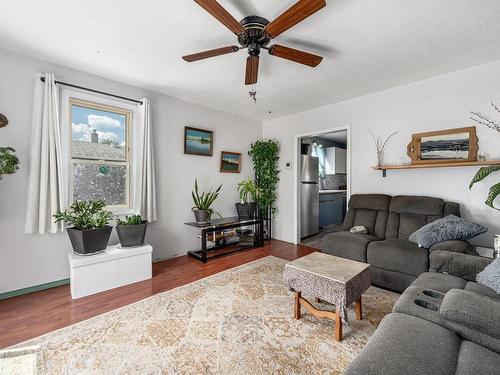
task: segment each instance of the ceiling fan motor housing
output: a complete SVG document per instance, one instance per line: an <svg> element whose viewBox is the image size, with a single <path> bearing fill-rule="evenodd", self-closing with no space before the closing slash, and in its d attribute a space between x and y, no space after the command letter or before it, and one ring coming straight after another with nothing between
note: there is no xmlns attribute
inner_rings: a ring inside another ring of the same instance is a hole
<svg viewBox="0 0 500 375"><path fill-rule="evenodd" d="M243 27L245 29L245 33L238 36L238 41L242 47L247 47L250 56L258 56L260 53L260 49L268 45L271 39L264 31L265 26L269 24L268 20L262 17L256 16L247 16L240 21L240 23Z"/></svg>

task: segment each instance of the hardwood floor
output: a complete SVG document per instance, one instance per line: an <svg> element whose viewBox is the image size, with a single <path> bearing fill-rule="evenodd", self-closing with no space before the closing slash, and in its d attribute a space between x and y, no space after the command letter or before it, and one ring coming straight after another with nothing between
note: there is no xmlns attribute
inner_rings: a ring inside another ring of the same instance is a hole
<svg viewBox="0 0 500 375"><path fill-rule="evenodd" d="M266 242L264 247L240 252L216 259L204 264L187 256L183 256L153 264L153 279L129 285L76 300L71 300L69 285L62 286L0 301L0 348L4 348L115 309L168 290L252 261L270 255L290 260L309 254L318 249L273 240Z"/></svg>

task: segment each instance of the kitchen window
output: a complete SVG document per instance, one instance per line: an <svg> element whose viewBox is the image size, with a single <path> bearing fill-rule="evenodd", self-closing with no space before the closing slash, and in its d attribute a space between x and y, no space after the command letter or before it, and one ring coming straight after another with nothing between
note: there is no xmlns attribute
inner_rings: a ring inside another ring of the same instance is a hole
<svg viewBox="0 0 500 375"><path fill-rule="evenodd" d="M130 171L131 155L130 148L132 121L133 117L131 111L126 109L79 99L69 98L69 112L71 127L71 139L69 151L70 160L69 183L69 195L70 201L83 200L94 200L101 199L105 201L109 209L120 210L131 208L130 185L131 187Z"/></svg>

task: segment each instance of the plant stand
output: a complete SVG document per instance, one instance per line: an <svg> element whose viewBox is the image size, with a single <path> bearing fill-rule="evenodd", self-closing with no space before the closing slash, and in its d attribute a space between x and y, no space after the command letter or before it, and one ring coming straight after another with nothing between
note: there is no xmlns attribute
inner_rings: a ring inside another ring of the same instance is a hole
<svg viewBox="0 0 500 375"><path fill-rule="evenodd" d="M146 245L134 248L128 248L122 249L117 245L110 246L102 253L91 256L82 256L72 253L68 254L70 270L71 297L76 299L107 290L152 278L152 246Z"/></svg>
<svg viewBox="0 0 500 375"><path fill-rule="evenodd" d="M200 229L200 233L201 249L194 251L188 251L188 255L204 263L211 259L240 251L264 246L263 220L259 218L255 219L240 219L237 217L216 219L204 224L193 222L185 223L186 225ZM252 244L248 244L240 245L220 236L217 232L222 232L231 229L244 227L247 226L254 226L254 239ZM207 242L207 237L216 239L214 246L208 249ZM222 250L226 247L226 251Z"/></svg>

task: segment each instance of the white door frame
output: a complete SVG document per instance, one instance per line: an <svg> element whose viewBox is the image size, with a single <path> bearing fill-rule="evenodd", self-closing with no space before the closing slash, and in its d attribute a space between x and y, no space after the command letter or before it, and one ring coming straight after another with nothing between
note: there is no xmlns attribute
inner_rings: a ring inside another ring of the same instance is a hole
<svg viewBox="0 0 500 375"><path fill-rule="evenodd" d="M347 185L347 200L349 200L351 193L351 180L352 176L351 169L351 125L346 125L333 128L318 130L311 132L302 134L294 135L294 161L293 165L294 197L293 207L294 225L293 232L294 244L300 244L300 218L299 203L301 198L300 194L299 167L301 162L300 143L301 138L308 137L321 136L322 134L346 130L347 132L347 145L346 166L346 170L348 178Z"/></svg>

